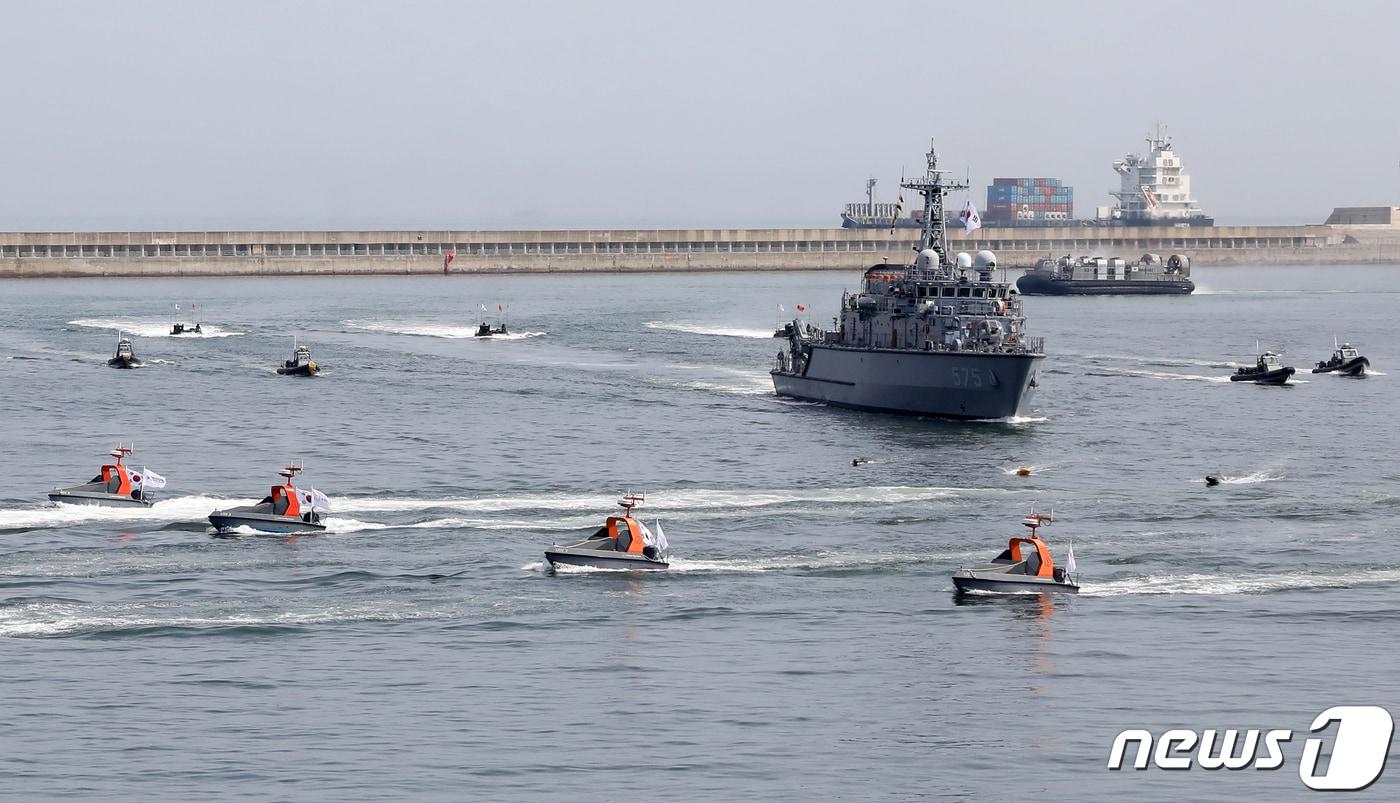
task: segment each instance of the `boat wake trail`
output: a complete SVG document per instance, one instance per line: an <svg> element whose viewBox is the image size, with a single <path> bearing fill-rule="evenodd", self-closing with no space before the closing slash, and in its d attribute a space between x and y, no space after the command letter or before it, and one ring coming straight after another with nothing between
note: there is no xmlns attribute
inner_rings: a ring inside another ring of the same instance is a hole
<svg viewBox="0 0 1400 803"><path fill-rule="evenodd" d="M774 333L772 330L748 328L711 326L678 322L649 321L644 323L647 328L664 331L688 334L741 338L764 339L772 339Z"/></svg>
<svg viewBox="0 0 1400 803"><path fill-rule="evenodd" d="M370 332L451 339L471 339L483 341L504 340L521 340L546 335L544 331L522 331L477 338L478 325L439 324L424 322L350 320L341 321L344 326Z"/></svg>
<svg viewBox="0 0 1400 803"><path fill-rule="evenodd" d="M69 321L68 325L123 332L137 337L187 339L232 337L246 334L245 332L227 330L213 324L201 324L201 333L188 332L180 335L171 335L171 323L167 321L155 322L145 319L98 318L96 319L81 319Z"/></svg>
<svg viewBox="0 0 1400 803"><path fill-rule="evenodd" d="M127 634L140 636L259 631L274 633L307 626L367 622L390 622L440 618L443 614L434 611L394 610L371 604L327 608L323 605L300 611L233 611L206 616L184 616L170 610L170 603L145 603L114 605L94 605L65 601L47 601L35 600L12 606L0 606L0 637L44 637L107 634Z"/></svg>
<svg viewBox="0 0 1400 803"><path fill-rule="evenodd" d="M648 505L640 512L649 519L653 512L662 517L683 513L772 508L803 504L864 505L895 505L915 502L953 500L1008 493L1004 488L973 488L898 486L869 486L848 488L738 491L693 489L648 491ZM481 513L495 513L525 511L597 512L613 509L617 496L610 494L547 493L543 494L473 498L407 498L398 496L335 498L334 503L336 513L403 512L441 510Z"/></svg>
<svg viewBox="0 0 1400 803"><path fill-rule="evenodd" d="M12 509L0 509L0 531L60 528L82 524L106 522L169 522L185 520L196 521L203 519L216 509L240 505L253 504L256 500L241 500L202 496L188 496L161 500L150 507L106 507L91 505L47 504L30 508Z"/></svg>
<svg viewBox="0 0 1400 803"><path fill-rule="evenodd" d="M1360 585L1400 581L1400 569L1376 569L1332 574L1303 572L1239 575L1217 575L1200 573L1129 578L1096 583L1084 583L1080 595L1095 596L1162 595L1210 595L1255 594L1284 591L1326 588L1348 588Z"/></svg>
<svg viewBox="0 0 1400 803"><path fill-rule="evenodd" d="M1234 477L1225 475L1220 475L1220 483L1224 485L1248 485L1281 480L1285 478L1283 474L1271 471L1259 471L1248 474Z"/></svg>
<svg viewBox="0 0 1400 803"><path fill-rule="evenodd" d="M1090 375L1101 376L1137 376L1154 379L1219 383L1230 383L1229 375L1211 376L1145 370L1104 367L1094 372L1090 372Z"/></svg>
<svg viewBox="0 0 1400 803"><path fill-rule="evenodd" d="M857 554L824 553L815 555L770 556L758 558L708 559L693 559L672 555L669 559L671 574L721 574L800 573L879 573L897 570L904 567L947 562L951 560L967 559L981 553L966 552L941 554L923 553ZM567 566L561 565L553 570L559 574L583 574L627 572L631 569ZM545 561L530 562L521 567L521 571L547 572L551 569Z"/></svg>

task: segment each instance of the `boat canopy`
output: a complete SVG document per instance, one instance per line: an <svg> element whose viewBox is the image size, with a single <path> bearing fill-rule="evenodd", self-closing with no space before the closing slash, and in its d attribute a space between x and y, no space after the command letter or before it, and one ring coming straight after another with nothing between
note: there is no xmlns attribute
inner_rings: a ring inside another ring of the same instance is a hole
<svg viewBox="0 0 1400 803"><path fill-rule="evenodd" d="M111 464L102 466L100 480L106 483L106 492L121 495L130 495L132 491L131 479L125 466L120 464Z"/></svg>
<svg viewBox="0 0 1400 803"><path fill-rule="evenodd" d="M1024 559L1028 561L1026 573L1041 577L1054 577L1054 564L1049 548L1042 540L1034 536L1030 537L1013 537L1009 539L1007 552L1012 561L1019 562ZM1032 546L1036 553L1034 557L1023 558L1020 544L1026 544Z"/></svg>
<svg viewBox="0 0 1400 803"><path fill-rule="evenodd" d="M301 506L299 501L297 489L290 484L272 486L270 496L273 506L273 513L277 515L301 518Z"/></svg>
<svg viewBox="0 0 1400 803"><path fill-rule="evenodd" d="M636 554L642 554L649 534L640 522L629 516L618 517L614 516L607 519L607 525L609 536L617 539L616 550Z"/></svg>

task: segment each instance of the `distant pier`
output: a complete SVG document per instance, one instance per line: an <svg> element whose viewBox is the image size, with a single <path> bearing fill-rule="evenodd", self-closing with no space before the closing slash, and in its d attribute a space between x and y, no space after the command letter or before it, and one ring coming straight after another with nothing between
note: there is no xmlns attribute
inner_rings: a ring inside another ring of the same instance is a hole
<svg viewBox="0 0 1400 803"><path fill-rule="evenodd" d="M441 274L450 253L450 273L544 272L739 271L834 269L859 270L882 261L903 262L917 242L917 229L810 229L727 229L490 231L229 231L0 233L0 277L403 274ZM1284 227L987 227L968 237L950 231L951 251L993 250L1004 267L1028 267L1045 255L1105 255L1135 260L1144 253L1190 255L1195 265L1375 262L1400 262L1400 236L1375 236L1381 226L1312 225Z"/></svg>

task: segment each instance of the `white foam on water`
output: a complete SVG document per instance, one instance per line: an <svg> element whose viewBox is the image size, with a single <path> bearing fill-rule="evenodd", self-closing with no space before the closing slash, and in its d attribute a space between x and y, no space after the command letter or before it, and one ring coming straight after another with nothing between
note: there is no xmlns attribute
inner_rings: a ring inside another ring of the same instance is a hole
<svg viewBox="0 0 1400 803"><path fill-rule="evenodd" d="M482 341L503 340L521 340L546 335L544 331L522 331L477 338L478 325L439 324L429 322L345 320L342 325L362 330L383 333L451 339L469 339Z"/></svg>
<svg viewBox="0 0 1400 803"><path fill-rule="evenodd" d="M1285 478L1283 474L1272 471L1260 471L1236 477L1221 475L1220 480L1221 484L1234 485L1244 485L1261 483L1281 480Z"/></svg>
<svg viewBox="0 0 1400 803"><path fill-rule="evenodd" d="M1000 468L1003 474L1011 476L1017 476L1019 471L1024 468L1029 470L1031 476L1047 472L1054 467L1050 464L1043 465L1020 465Z"/></svg>
<svg viewBox="0 0 1400 803"><path fill-rule="evenodd" d="M258 500L229 499L198 495L157 500L152 507L109 507L60 503L50 503L30 508L0 509L0 529L26 529L57 528L93 522L169 522L185 520L195 521L206 518L214 510L254 503Z"/></svg>
<svg viewBox="0 0 1400 803"><path fill-rule="evenodd" d="M705 391L729 395L752 396L775 396L775 391L770 380L765 379L743 384L727 382L716 382L699 380L677 383L677 387L685 389Z"/></svg>
<svg viewBox="0 0 1400 803"><path fill-rule="evenodd" d="M1210 376L1146 370L1127 369L1106 366L1100 369L1124 375L1167 380L1209 382L1214 383L1227 383L1231 381L1229 375Z"/></svg>
<svg viewBox="0 0 1400 803"><path fill-rule="evenodd" d="M1246 364L1223 360L1214 360L1184 357L1144 355L1088 354L1071 354L1067 355L1094 361L1107 360L1117 362L1134 362L1147 365L1180 366L1194 366L1216 368L1238 368Z"/></svg>
<svg viewBox="0 0 1400 803"><path fill-rule="evenodd" d="M688 334L740 338L763 339L772 339L775 330L734 327L713 326L680 322L648 321L643 324L650 329Z"/></svg>
<svg viewBox="0 0 1400 803"><path fill-rule="evenodd" d="M339 608L214 616L180 616L169 603L126 606L94 606L72 603L36 602L0 610L0 637L26 637L59 636L85 632L116 631L153 627L217 628L236 627L317 625L385 621L404 621L440 618L445 614L432 611L393 611L371 608ZM171 610L170 615L161 615L167 609Z"/></svg>
<svg viewBox="0 0 1400 803"><path fill-rule="evenodd" d="M669 511L693 511L759 508L803 503L834 504L895 504L948 499L969 495L1006 493L1002 488L976 488L897 486L867 486L849 488L735 491L694 489L676 490L647 490L648 504L638 509L638 514L648 518L653 510L663 517ZM350 513L377 512L405 512L440 509L488 513L525 510L596 511L600 514L615 508L619 495L604 494L545 493L513 496L429 498L414 498L397 496L350 498L333 499L335 511Z"/></svg>
<svg viewBox="0 0 1400 803"><path fill-rule="evenodd" d="M1101 582L1081 581L1081 595L1101 596L1150 595L1229 595L1318 588L1344 587L1400 580L1400 569L1379 569L1333 574L1300 572L1262 574L1244 573L1221 575L1198 573L1154 576Z"/></svg>
<svg viewBox="0 0 1400 803"><path fill-rule="evenodd" d="M149 319L104 318L69 320L68 325L122 332L136 337L188 339L233 337L246 334L245 332L228 330L214 324L201 323L201 333L188 332L180 335L171 335L172 322L168 321L153 322Z"/></svg>

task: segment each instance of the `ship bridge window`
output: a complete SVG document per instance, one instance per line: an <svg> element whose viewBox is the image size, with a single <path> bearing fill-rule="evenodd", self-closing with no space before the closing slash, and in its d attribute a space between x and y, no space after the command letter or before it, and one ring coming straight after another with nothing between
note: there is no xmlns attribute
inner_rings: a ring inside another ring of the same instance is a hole
<svg viewBox="0 0 1400 803"><path fill-rule="evenodd" d="M970 297L971 288L967 287L958 287L957 290L957 297L961 298L965 298Z"/></svg>
<svg viewBox="0 0 1400 803"><path fill-rule="evenodd" d="M955 295L953 287L946 286L942 288L942 297L952 297Z"/></svg>
<svg viewBox="0 0 1400 803"><path fill-rule="evenodd" d="M984 288L972 288L972 297L981 298L985 296Z"/></svg>

